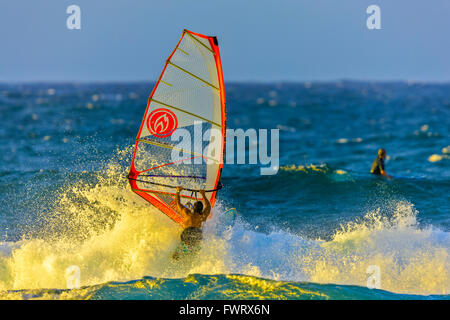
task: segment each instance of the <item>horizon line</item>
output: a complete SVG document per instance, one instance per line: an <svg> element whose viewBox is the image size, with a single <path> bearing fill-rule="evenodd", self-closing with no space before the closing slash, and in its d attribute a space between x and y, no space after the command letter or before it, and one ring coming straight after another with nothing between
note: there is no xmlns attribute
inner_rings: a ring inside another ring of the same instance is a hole
<svg viewBox="0 0 450 320"><path fill-rule="evenodd" d="M430 80L398 79L374 79L338 78L337 79L321 80L253 80L225 80L225 83L238 84L291 84L338 83L404 83L409 85L412 84L450 84L450 80ZM157 80L112 80L10 80L0 79L0 84L109 84L132 83L156 83Z"/></svg>

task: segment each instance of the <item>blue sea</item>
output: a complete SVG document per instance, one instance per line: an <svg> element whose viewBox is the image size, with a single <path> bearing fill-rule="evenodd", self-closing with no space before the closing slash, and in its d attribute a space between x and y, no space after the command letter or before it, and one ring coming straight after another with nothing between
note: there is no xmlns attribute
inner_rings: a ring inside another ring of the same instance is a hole
<svg viewBox="0 0 450 320"><path fill-rule="evenodd" d="M295 83L226 83L228 128L280 129L280 167L277 175L260 175L260 165L224 164L222 180L224 187L219 193L213 216L205 225L203 247L194 259L182 262L172 261L171 256L179 241L181 228L130 190L127 177L133 146L153 83L0 83L0 299L450 299L450 85L406 82L371 82L337 81ZM386 171L395 178L390 180L369 174L371 164L381 146L387 150ZM225 236L218 237L214 232L222 213L231 208L237 208L237 221ZM376 272L378 290L367 287Z"/></svg>

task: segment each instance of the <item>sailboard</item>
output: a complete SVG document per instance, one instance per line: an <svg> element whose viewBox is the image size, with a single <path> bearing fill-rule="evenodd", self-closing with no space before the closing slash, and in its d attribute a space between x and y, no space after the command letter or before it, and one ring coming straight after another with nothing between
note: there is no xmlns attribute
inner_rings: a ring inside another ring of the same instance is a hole
<svg viewBox="0 0 450 320"><path fill-rule="evenodd" d="M176 222L183 225L183 219L177 211L175 203L176 187L180 186L184 188L180 195L182 204L187 207L194 202L202 199L198 191L204 189L212 208L215 203L218 191L221 187L220 179L223 165L225 143L226 119L225 93L221 62L217 38L184 30L180 39L165 63L163 70L148 99L147 107L136 139L133 156L128 177L132 190Z"/></svg>

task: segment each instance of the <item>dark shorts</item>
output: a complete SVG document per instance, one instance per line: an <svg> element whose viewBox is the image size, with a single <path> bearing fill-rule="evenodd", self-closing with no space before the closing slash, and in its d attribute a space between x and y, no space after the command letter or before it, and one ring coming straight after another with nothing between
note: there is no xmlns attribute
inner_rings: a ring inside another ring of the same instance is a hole
<svg viewBox="0 0 450 320"><path fill-rule="evenodd" d="M194 246L199 245L202 239L202 230L198 228L193 227L189 227L184 230L183 231L181 235L181 240L185 245L190 246Z"/></svg>

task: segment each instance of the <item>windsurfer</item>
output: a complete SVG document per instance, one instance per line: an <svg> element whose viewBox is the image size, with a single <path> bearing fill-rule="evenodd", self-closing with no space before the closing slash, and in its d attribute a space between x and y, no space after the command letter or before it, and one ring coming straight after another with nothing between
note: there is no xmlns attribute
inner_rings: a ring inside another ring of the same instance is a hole
<svg viewBox="0 0 450 320"><path fill-rule="evenodd" d="M188 251L194 250L199 248L199 245L202 239L202 226L210 214L211 210L211 206L209 201L207 198L204 190L199 191L202 196L205 203L205 208L201 200L194 203L192 211L187 208L181 203L180 198L180 192L184 189L181 187L177 187L177 191L175 199L176 206L178 211L183 219L184 230L181 234L181 243L184 248ZM174 258L177 259L177 253L175 253Z"/></svg>
<svg viewBox="0 0 450 320"><path fill-rule="evenodd" d="M386 150L382 148L378 150L378 156L374 161L371 168L371 173L377 175L381 175L386 177L389 179L392 177L390 176L386 173L384 164L384 160L386 157Z"/></svg>

